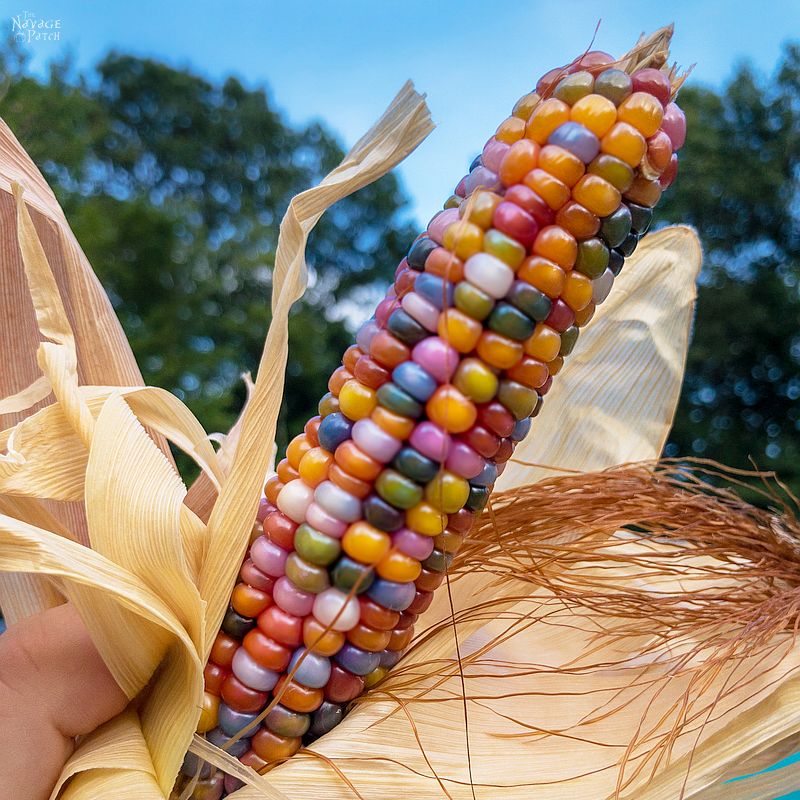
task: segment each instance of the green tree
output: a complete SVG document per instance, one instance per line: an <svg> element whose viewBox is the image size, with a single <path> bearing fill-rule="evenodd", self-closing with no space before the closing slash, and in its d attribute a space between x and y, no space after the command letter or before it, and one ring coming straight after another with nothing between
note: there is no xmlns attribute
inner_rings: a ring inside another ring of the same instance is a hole
<svg viewBox="0 0 800 800"><path fill-rule="evenodd" d="M686 87L679 100L687 115L689 135L681 157L679 179L665 198L659 219L696 225L703 242L705 257L694 332L688 359L685 384L667 454L707 456L737 467L752 467L751 458L760 468L773 469L798 492L800 488L800 210L798 206L798 177L800 173L800 45L787 45L774 75L767 79L742 64L720 93L701 87Z"/></svg>
<svg viewBox="0 0 800 800"><path fill-rule="evenodd" d="M112 53L91 74L77 74L66 64L56 64L45 81L33 80L17 50L7 48L2 59L9 86L1 111L53 185L80 240L112 298L148 381L172 389L185 399L210 431L227 428L241 404L240 370L254 368L269 319L269 286L278 223L291 195L318 180L343 154L334 137L319 123L292 129L272 107L264 87L248 88L233 78L218 83L153 61ZM680 94L690 125L677 186L666 195L659 219L696 225L704 241L705 262L685 385L667 454L698 454L734 465L771 467L800 492L800 295L800 211L797 192L800 163L800 46L789 45L769 80L742 65L720 92L691 85ZM404 214L405 198L391 175L338 205L324 218L309 245L312 287L291 318L291 344L281 439L296 431L310 414L351 335L334 310L358 288L386 282L415 231Z"/></svg>
<svg viewBox="0 0 800 800"><path fill-rule="evenodd" d="M29 75L19 53L10 48L3 57L8 83L1 113L55 189L78 238L112 300L147 381L178 393L210 430L227 430L245 396L239 373L255 369L270 317L269 293L279 222L292 196L316 182L340 161L344 150L320 122L292 128L273 107L265 87L247 88L234 77L218 82L154 61L111 52L91 74L76 74L67 63L55 64L44 82ZM312 283L305 299L295 307L290 325L292 335L280 440L299 431L326 390L327 378L352 337L336 307L357 288L387 283L415 232L404 210L407 202L395 176L389 175L330 209L312 235L307 253Z"/></svg>

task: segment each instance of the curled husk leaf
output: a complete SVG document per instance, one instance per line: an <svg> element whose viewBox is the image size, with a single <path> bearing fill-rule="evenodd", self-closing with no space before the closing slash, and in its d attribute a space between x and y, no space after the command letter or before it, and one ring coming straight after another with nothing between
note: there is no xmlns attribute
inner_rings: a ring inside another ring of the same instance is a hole
<svg viewBox="0 0 800 800"><path fill-rule="evenodd" d="M124 796L159 799L169 794L198 720L203 687L202 669L221 620L249 535L272 450L262 444L272 441L283 387L289 309L306 288L305 243L309 233L328 206L385 174L414 149L433 128L424 99L407 83L377 123L318 186L295 197L282 223L273 282L273 318L251 400L244 412L235 451L218 456L199 422L173 395L153 387L88 385L81 378L76 334L32 215L56 201L7 128L0 173L13 212L13 248L23 268L37 333L36 361L40 372L13 393L0 409L17 414L35 412L0 433L0 571L43 578L77 607L118 684L135 703L128 714L85 740L67 764L54 793L72 797ZM148 433L149 428L193 457L218 496L206 524L187 504L187 491L171 462ZM45 503L82 503L86 518L56 520ZM58 245L73 241L61 214L53 226ZM20 609L22 615L54 600L41 594ZM52 392L53 402L38 410L32 406ZM120 760L116 751L139 755Z"/></svg>

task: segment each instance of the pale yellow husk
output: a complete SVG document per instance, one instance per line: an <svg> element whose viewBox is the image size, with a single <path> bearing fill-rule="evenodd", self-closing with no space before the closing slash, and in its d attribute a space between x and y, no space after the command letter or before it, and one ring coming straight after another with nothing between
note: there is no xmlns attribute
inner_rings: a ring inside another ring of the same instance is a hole
<svg viewBox="0 0 800 800"><path fill-rule="evenodd" d="M0 412L13 415L0 440L0 571L4 572L0 601L13 621L66 597L76 604L116 679L135 704L83 741L66 766L53 795L72 798L165 798L196 725L202 688L202 668L237 572L267 469L286 365L288 311L305 289L304 249L308 233L329 205L389 170L411 151L432 128L424 100L406 85L382 118L320 186L295 198L281 227L272 298L273 318L250 402L224 453L215 453L198 422L172 395L140 384L126 344L49 188L6 127L0 128L0 210L3 214L3 273L23 264L30 295L22 328L34 326L36 362L6 382ZM505 613L458 623L461 653L475 652L510 626L515 634L481 655L467 680L467 694L488 698L468 705L474 791L477 797L600 798L614 794L625 737L645 715L659 727L658 681L674 694L658 663L638 664L634 689L631 670L609 669L579 676L558 676L546 671L515 677L492 675L491 660L558 667L580 659L590 647L591 631L553 624L565 610L524 601L525 585L492 586L490 577L477 573L440 592L424 621L430 627L462 611L488 596L509 598ZM701 256L696 237L689 228L674 228L649 236L627 266L554 386L533 433L501 480L505 490L560 471L591 470L658 455L671 424L682 378ZM445 703L412 703L401 711L391 698L392 678L379 688L386 700L358 706L341 726L315 744L314 750L336 764L365 798L469 796L464 716L452 628L426 638L405 663L442 662L451 675L431 694ZM727 698L705 730L681 737L646 788L640 785L625 796L660 798L721 796L713 784L733 774L746 758L760 769L765 753L782 755L800 717L798 685L789 678L800 657L788 652L758 675L761 682L733 712L736 697ZM251 784L234 796L284 799L353 797L352 791L327 761L302 753L262 778L234 763L231 768ZM588 741L555 734L597 707L597 695L617 685L631 696L613 714L596 722ZM193 456L203 471L193 504L161 445L162 435ZM97 340L120 360L108 380L88 379L81 355ZM192 749L221 766L231 759L195 737ZM510 715L543 732L525 739L502 736L518 730ZM748 796L744 781L724 787L727 797ZM90 292L75 301L77 275ZM628 655L617 647L608 659L617 664ZM90 332L91 308L104 323ZM53 266L68 253L71 272ZM687 781L687 757L694 748L694 762Z"/></svg>
<svg viewBox="0 0 800 800"><path fill-rule="evenodd" d="M44 405L49 391L49 379L42 374L36 359L41 337L21 259L21 252L16 233L16 212L11 190L12 182L24 183L30 214L56 280L70 324L78 355L78 377L81 384L134 386L142 384L142 378L123 332L109 301L68 225L54 194L26 152L5 124L0 119L0 199L2 283L0 287L0 364L0 429L5 429ZM45 604L50 605L60 600L47 580L38 575L0 575L0 604L8 621L13 622ZM88 542L83 504L72 502L47 501L39 504L81 541ZM159 435L154 438L166 453L165 443ZM31 409L29 403L39 400Z"/></svg>

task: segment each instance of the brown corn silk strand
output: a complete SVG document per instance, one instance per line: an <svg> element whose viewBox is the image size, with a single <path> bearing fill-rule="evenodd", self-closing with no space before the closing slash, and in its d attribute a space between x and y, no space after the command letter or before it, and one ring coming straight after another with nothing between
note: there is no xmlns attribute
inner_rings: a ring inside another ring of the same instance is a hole
<svg viewBox="0 0 800 800"><path fill-rule="evenodd" d="M257 728L266 717L279 703L288 688L289 683L306 658L306 652L298 660L294 667L287 674L287 681L255 719L223 743L221 750L225 751L237 741ZM299 752L318 758L326 762L352 791L357 798L362 798L357 789L336 764L334 760L326 757L309 748L302 748ZM451 597L451 623L456 649L456 658L460 663L460 655L457 628L457 622ZM189 800L194 790L199 774L199 765L197 773L180 794L178 800ZM267 764L256 771L261 775L266 775L286 760L278 760ZM345 608L342 607L330 624L326 626L319 635L318 640L330 631ZM347 595L350 599L356 596L364 576L361 576ZM466 697L466 687L462 686L463 691L465 727L468 731L468 713ZM467 217L474 203L476 195L474 193L467 202ZM469 766L471 759L467 734L467 750L466 755ZM450 797L444 784L438 781L446 797ZM203 488L198 491L205 497L205 484L195 483ZM413 717L408 716L410 726L414 727ZM432 764L426 759L428 765L435 776ZM450 589L448 576L447 585L448 594Z"/></svg>
<svg viewBox="0 0 800 800"><path fill-rule="evenodd" d="M754 509L731 491L706 484L705 478L726 478L731 485L745 485L746 478L769 478L757 473L739 473L696 461L691 472L681 463L629 465L598 473L560 477L497 496L492 511L486 514L453 569L454 583L473 569L483 569L502 581L522 580L534 592L502 601L488 600L459 611L458 620L502 618L508 630L461 660L468 681L488 674L498 681L544 671L546 665L502 662L486 655L497 645L531 624L549 624L509 610L510 601L524 599L533 606L555 594L576 613L579 630L586 622L580 614L594 611L608 600L623 623L615 630L598 631L597 640L650 637L658 630L700 633L699 664L692 663L686 653L676 655L668 666L674 677L692 673L695 683L711 678L719 665L791 644L796 623L797 502L774 481L755 491L774 508ZM399 664L390 678L359 700L360 704L391 699L413 727L412 707L418 703L462 702L462 697L436 695L436 689L460 668L451 660ZM631 565L639 576L680 577L686 589L660 597L603 571L611 565ZM666 752L682 727L702 725L705 707L697 715L686 701L670 735L655 740L643 734L640 741L650 750ZM581 663L559 665L556 672L581 675L610 665L585 659ZM586 734L534 729L506 715L524 730L517 737L543 735L590 739ZM414 649L422 648L426 640L449 634L449 620L419 638ZM503 695L499 692L488 696L468 695L469 703L483 706ZM607 700L598 704L595 717L613 715L616 707ZM346 759L326 759L332 768L346 779ZM657 542L663 549L630 553L631 544L644 545ZM656 640L651 649L657 652L666 640ZM789 637L782 643L773 640L785 631ZM717 631L716 639L703 636L706 630ZM744 675L738 683L746 686L752 676ZM308 757L326 758L306 749ZM619 666L631 669L627 657Z"/></svg>
<svg viewBox="0 0 800 800"><path fill-rule="evenodd" d="M487 566L479 556L492 557L489 553L478 553L478 563L466 562L466 566L460 570L459 565L466 560L473 544L468 537L461 553L456 555L452 570L445 566L445 585L440 591L447 591L451 619L426 634L422 641L438 634L444 635L448 626L452 629L458 678L461 684L463 702L467 769L472 797L475 798L470 745L468 699L458 629L459 617L466 616L475 619L481 618L470 614L456 614L450 581L457 579L458 575L482 570ZM669 44L675 26L669 25L648 36L642 35L636 45L620 59L610 64L631 74L646 67L663 68L669 55ZM680 74L676 64L667 71L672 86L671 97L675 97L691 70ZM430 761L425 755L419 736L415 733L427 765L446 796L450 796ZM399 704L413 726L413 720L401 698L394 694L393 699ZM490 521L490 530L494 531L496 524L491 504L488 513L483 516ZM541 99L546 99L559 80L561 75L551 83L550 90L544 92ZM469 218L471 205L476 195L470 197L464 217ZM582 55L589 52L594 41L594 36ZM396 665L393 671L395 675L401 667ZM360 703L358 697L353 704ZM470 537L477 533L474 529ZM475 526L479 531L481 526ZM519 561L514 556L513 561Z"/></svg>
<svg viewBox="0 0 800 800"><path fill-rule="evenodd" d="M265 708L258 714L254 720L238 731L223 744L221 749L225 751L236 742L256 729L273 709L279 704L288 687L291 680L306 658L306 652L298 660L294 667L287 674L287 681L275 695ZM202 498L204 503L214 496L206 489L211 485L206 481L201 480L202 475L195 483L191 489L196 489L196 498ZM199 773L199 766L198 773L184 788L181 792L178 800L188 800L192 796ZM256 771L263 776L285 761L279 760L269 763ZM332 628L344 610L343 606L329 625L325 626L323 630L319 635L318 640L322 639ZM348 599L356 596L365 576L361 576L347 595ZM239 438L241 417L226 438L231 437L235 441ZM333 769L337 769L332 761L311 750L303 749L303 751L328 761ZM458 639L456 629L456 619L454 614L451 623L453 628L458 653ZM469 199L467 204L468 214L475 200L474 193ZM359 794L353 785L342 775L344 779L357 795ZM465 724L468 725L467 712L465 699ZM467 751L468 761L470 757ZM314 648L309 648L309 652Z"/></svg>
<svg viewBox="0 0 800 800"><path fill-rule="evenodd" d="M616 666L624 675L616 692L598 699L596 707L569 730L543 730L492 709L502 721L515 723L520 732L501 734L507 738L552 736L591 741L591 724L615 714L630 699L626 693L647 656L662 662L664 675L636 685L641 692L666 678L685 680L686 686L658 720L669 724L663 733L643 718L625 746L614 797L619 797L639 779L653 774L669 760L675 741L685 731L699 736L718 704L735 692L747 691L762 671L774 666L795 644L800 606L800 535L796 499L769 473L741 472L703 461L666 461L659 464L632 464L596 473L562 476L496 495L453 563L449 578L454 582L475 571L488 572L500 583L517 581L529 591L498 600L489 598L455 612L456 622L499 620L505 630L459 659L414 660L413 653L439 637L450 635L452 620L442 620L416 639L408 655L383 682L354 701L358 705L391 700L411 721L413 705L462 701L486 708L503 697L503 680L548 672L579 676ZM551 624L583 631L593 628L598 654L611 643L632 640L639 644L637 659L624 655L619 662L592 659L596 652L591 649L570 664L509 663L492 657L491 652L529 626ZM473 679L490 678L499 690L491 695L466 694L462 699L443 686L462 670L466 685ZM521 602L533 609L555 598L562 608L552 619L512 608ZM770 507L760 509L742 500L732 489L746 486ZM730 675L709 698L702 694L724 670ZM614 627L600 628L592 624L599 614L615 619ZM654 578L682 589L660 592L651 587ZM651 707L664 691L659 687L647 707ZM721 487L709 483L710 478L727 482Z"/></svg>

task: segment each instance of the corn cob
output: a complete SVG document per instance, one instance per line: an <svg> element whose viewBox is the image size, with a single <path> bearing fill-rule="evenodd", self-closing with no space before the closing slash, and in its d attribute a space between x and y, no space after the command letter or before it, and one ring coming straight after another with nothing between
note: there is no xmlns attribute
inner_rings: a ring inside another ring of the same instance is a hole
<svg viewBox="0 0 800 800"><path fill-rule="evenodd" d="M663 54L615 63L610 55L595 51L543 76L533 92L522 97L396 270L394 282L333 373L318 412L291 443L264 491L251 545L205 671L206 693L198 731L257 770L292 756L304 743L329 731L342 719L347 704L383 677L410 644L418 615L427 609L454 556L518 442L526 436L556 374L650 223L655 205L677 174L677 152L685 138L685 117L672 98L680 82L663 65ZM205 766L193 797L217 799L240 784ZM188 756L183 773L194 776L200 766ZM236 743L227 741L257 721Z"/></svg>

